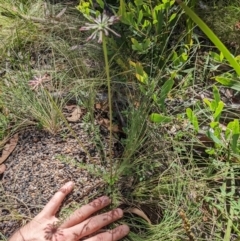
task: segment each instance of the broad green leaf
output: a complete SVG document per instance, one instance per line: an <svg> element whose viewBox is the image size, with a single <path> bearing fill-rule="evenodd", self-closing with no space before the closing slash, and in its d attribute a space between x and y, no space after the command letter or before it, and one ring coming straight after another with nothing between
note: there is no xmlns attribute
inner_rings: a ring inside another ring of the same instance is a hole
<svg viewBox="0 0 240 241"><path fill-rule="evenodd" d="M149 6L144 4L143 6L144 10L145 13L149 15L151 15L151 10Z"/></svg>
<svg viewBox="0 0 240 241"><path fill-rule="evenodd" d="M171 78L167 80L164 84L161 89L159 101L158 102L160 106L164 111L165 109L165 103L164 103L167 96L171 89L172 89L174 82L173 78Z"/></svg>
<svg viewBox="0 0 240 241"><path fill-rule="evenodd" d="M177 15L178 14L174 13L170 16L169 22L170 22L175 19L175 18Z"/></svg>
<svg viewBox="0 0 240 241"><path fill-rule="evenodd" d="M214 121L210 123L210 127L213 129L217 128L218 126L219 128L219 122L215 121Z"/></svg>
<svg viewBox="0 0 240 241"><path fill-rule="evenodd" d="M210 102L210 100L206 98L204 98L203 101L210 109L211 111L215 111L214 110L212 107L212 102Z"/></svg>
<svg viewBox="0 0 240 241"><path fill-rule="evenodd" d="M217 62L221 62L220 58L221 60L221 58L219 54L215 52L210 51L210 53L209 53L212 58Z"/></svg>
<svg viewBox="0 0 240 241"><path fill-rule="evenodd" d="M216 76L215 79L216 81L226 86L231 86L233 81L232 78L234 77L227 75L229 76L223 75L219 76Z"/></svg>
<svg viewBox="0 0 240 241"><path fill-rule="evenodd" d="M215 80L218 82L224 85L225 86L229 87L235 90L240 91L240 82L238 81L233 80L228 78L224 76L217 76L216 75Z"/></svg>
<svg viewBox="0 0 240 241"><path fill-rule="evenodd" d="M225 104L221 101L220 100L214 114L213 115L215 121L219 121L221 115L224 105Z"/></svg>
<svg viewBox="0 0 240 241"><path fill-rule="evenodd" d="M213 94L215 102L218 104L221 99L218 88L215 86L213 86Z"/></svg>
<svg viewBox="0 0 240 241"><path fill-rule="evenodd" d="M148 49L150 47L151 43L150 39L148 37L143 43L142 45L143 49L144 50Z"/></svg>
<svg viewBox="0 0 240 241"><path fill-rule="evenodd" d="M143 5L144 1L143 3L143 0L134 0L134 2L136 6L140 6Z"/></svg>
<svg viewBox="0 0 240 241"><path fill-rule="evenodd" d="M147 84L148 82L148 76L144 71L144 74L142 75L136 74L136 78L143 84Z"/></svg>
<svg viewBox="0 0 240 241"><path fill-rule="evenodd" d="M154 11L155 13L160 10L163 10L164 4L160 4L154 7Z"/></svg>
<svg viewBox="0 0 240 241"><path fill-rule="evenodd" d="M156 113L152 113L150 116L150 120L155 123L168 123L172 121L172 118L170 117L164 116L160 114Z"/></svg>
<svg viewBox="0 0 240 241"><path fill-rule="evenodd" d="M141 50L142 48L141 44L135 39L133 38L131 38L131 40L133 44L132 46L134 50Z"/></svg>
<svg viewBox="0 0 240 241"><path fill-rule="evenodd" d="M205 151L206 153L210 155L214 155L215 153L215 149L213 148L207 148Z"/></svg>
<svg viewBox="0 0 240 241"><path fill-rule="evenodd" d="M120 0L120 4L119 11L118 15L121 16L121 20L125 19L126 13L126 7L125 0Z"/></svg>
<svg viewBox="0 0 240 241"><path fill-rule="evenodd" d="M101 0L96 0L99 5L103 10L104 8L104 2Z"/></svg>
<svg viewBox="0 0 240 241"><path fill-rule="evenodd" d="M240 149L238 147L239 142L238 144L239 137L240 135L238 134L234 134L232 137L231 147L233 152L237 154L240 152Z"/></svg>
<svg viewBox="0 0 240 241"><path fill-rule="evenodd" d="M214 141L214 143L219 145L223 147L225 147L224 143L218 138L217 138L211 130L208 130L210 131L206 131L208 132L206 133L208 137Z"/></svg>
<svg viewBox="0 0 240 241"><path fill-rule="evenodd" d="M142 65L140 64L142 63L137 62L136 65L136 70L137 74L138 74L142 76L147 73L144 72Z"/></svg>
<svg viewBox="0 0 240 241"><path fill-rule="evenodd" d="M139 25L141 23L143 16L143 11L141 9L139 12L137 23Z"/></svg>
<svg viewBox="0 0 240 241"><path fill-rule="evenodd" d="M226 139L232 138L231 139L231 147L233 152L237 154L238 154L240 150L239 150L238 146L239 142L240 131L239 120L235 119L234 121L230 122L227 126L227 128L225 134Z"/></svg>
<svg viewBox="0 0 240 241"><path fill-rule="evenodd" d="M176 51L172 51L172 61L177 61L179 57L178 56Z"/></svg>
<svg viewBox="0 0 240 241"><path fill-rule="evenodd" d="M157 99L158 101L157 96L156 93L155 95L154 93L152 97L155 103L157 103Z"/></svg>
<svg viewBox="0 0 240 241"><path fill-rule="evenodd" d="M198 120L197 117L192 110L193 109L187 108L186 111L187 116L189 120L192 124L193 125L196 132L200 131L199 130Z"/></svg>
<svg viewBox="0 0 240 241"><path fill-rule="evenodd" d="M233 124L232 128L233 134L239 134L240 132L239 120L237 119L236 118L233 122Z"/></svg>
<svg viewBox="0 0 240 241"><path fill-rule="evenodd" d="M181 56L181 60L182 58L183 62L186 62L188 58L188 54L186 53L182 53Z"/></svg>
<svg viewBox="0 0 240 241"><path fill-rule="evenodd" d="M148 20L144 20L143 26L141 27L145 28L151 25L151 22Z"/></svg>

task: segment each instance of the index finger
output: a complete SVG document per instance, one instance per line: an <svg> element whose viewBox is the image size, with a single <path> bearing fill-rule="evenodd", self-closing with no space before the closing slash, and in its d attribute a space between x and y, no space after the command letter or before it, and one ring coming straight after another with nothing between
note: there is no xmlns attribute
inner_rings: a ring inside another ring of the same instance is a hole
<svg viewBox="0 0 240 241"><path fill-rule="evenodd" d="M41 213L39 215L46 217L50 217L55 216L60 207L62 202L67 195L73 190L74 184L75 183L71 182L72 181L68 182L63 186L60 189L51 199L46 205L43 209Z"/></svg>

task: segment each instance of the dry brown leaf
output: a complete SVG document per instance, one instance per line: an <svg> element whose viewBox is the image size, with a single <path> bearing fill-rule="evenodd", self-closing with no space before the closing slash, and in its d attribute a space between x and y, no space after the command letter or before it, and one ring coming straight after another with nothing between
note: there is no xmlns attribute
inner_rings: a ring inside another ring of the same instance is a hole
<svg viewBox="0 0 240 241"><path fill-rule="evenodd" d="M203 216L202 218L203 222L207 222L208 221L208 217L207 216Z"/></svg>
<svg viewBox="0 0 240 241"><path fill-rule="evenodd" d="M78 106L76 106L76 107L73 111L69 117L67 117L67 120L71 122L75 122L79 120L81 117L83 113L82 112L81 108Z"/></svg>
<svg viewBox="0 0 240 241"><path fill-rule="evenodd" d="M3 172L7 169L6 168L5 164L0 164L0 174L5 173Z"/></svg>
<svg viewBox="0 0 240 241"><path fill-rule="evenodd" d="M134 101L134 107L138 109L140 105L140 102L136 101Z"/></svg>
<svg viewBox="0 0 240 241"><path fill-rule="evenodd" d="M98 110L100 110L104 112L108 112L109 108L108 102L98 102L96 103L95 104L95 108Z"/></svg>
<svg viewBox="0 0 240 241"><path fill-rule="evenodd" d="M119 126L115 124L113 124L112 127L112 131L116 133L119 132L120 132ZM109 125L108 130L110 130L110 126Z"/></svg>
<svg viewBox="0 0 240 241"><path fill-rule="evenodd" d="M2 152L2 156L0 158L0 164L4 162L9 156L15 148L17 144L18 140L18 134L16 134L10 139L9 143L7 143L4 147L3 151Z"/></svg>
<svg viewBox="0 0 240 241"><path fill-rule="evenodd" d="M95 106L95 108L100 110L102 107L103 106L99 103L96 103Z"/></svg>
<svg viewBox="0 0 240 241"><path fill-rule="evenodd" d="M110 130L110 120L105 118L103 118L99 120L99 124L105 127L109 130ZM120 132L119 126L115 124L112 124L112 131L118 133L116 132Z"/></svg>
<svg viewBox="0 0 240 241"><path fill-rule="evenodd" d="M124 210L124 212L131 213L135 214L142 218L146 221L151 225L151 221L150 220L145 213L141 210L137 208L128 208Z"/></svg>
<svg viewBox="0 0 240 241"><path fill-rule="evenodd" d="M67 109L67 111L72 111L78 106L76 105L67 105L63 108Z"/></svg>

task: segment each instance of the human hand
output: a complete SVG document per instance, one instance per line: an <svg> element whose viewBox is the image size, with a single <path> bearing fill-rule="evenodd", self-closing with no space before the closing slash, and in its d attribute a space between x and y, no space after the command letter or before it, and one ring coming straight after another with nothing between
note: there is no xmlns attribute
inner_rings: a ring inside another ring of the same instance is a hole
<svg viewBox="0 0 240 241"><path fill-rule="evenodd" d="M83 239L87 241L116 241L127 235L129 233L129 229L127 225L121 225L111 230L101 232L101 229L105 226L119 219L123 216L123 211L120 209L115 209L106 213L93 216L91 215L109 205L111 201L107 196L103 196L82 207L77 210L66 220L60 223L58 219L55 215L60 207L62 202L66 196L73 190L74 184L73 182L68 182L56 193L40 213L31 221L26 225L15 232L9 241L77 241Z"/></svg>

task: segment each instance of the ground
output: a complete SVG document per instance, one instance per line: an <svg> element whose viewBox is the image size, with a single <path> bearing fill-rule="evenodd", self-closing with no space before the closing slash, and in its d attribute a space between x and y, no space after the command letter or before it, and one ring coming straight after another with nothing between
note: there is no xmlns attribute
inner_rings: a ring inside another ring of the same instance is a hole
<svg viewBox="0 0 240 241"><path fill-rule="evenodd" d="M79 205L85 201L101 195L104 182L100 177L98 178L85 169L78 166L80 164L87 166L94 166L94 169L101 168L102 164L96 148L91 141L91 135L84 130L83 123L74 123L73 128L75 132L81 139L85 147L89 152L92 159L90 160L83 151L74 137L70 136L65 137L61 135L52 135L46 132L32 128L19 133L19 141L14 151L5 163L6 165L6 170L1 177L1 197L5 199L0 201L3 208L1 210L1 217L5 220L1 222L0 227L2 234L8 237L19 227L36 215L49 200L56 191L65 183L70 180L75 182L74 192L65 200L64 205L75 202Z"/></svg>

